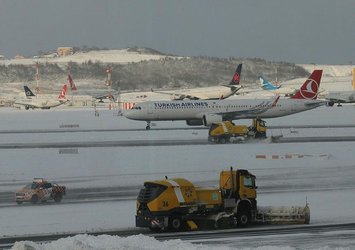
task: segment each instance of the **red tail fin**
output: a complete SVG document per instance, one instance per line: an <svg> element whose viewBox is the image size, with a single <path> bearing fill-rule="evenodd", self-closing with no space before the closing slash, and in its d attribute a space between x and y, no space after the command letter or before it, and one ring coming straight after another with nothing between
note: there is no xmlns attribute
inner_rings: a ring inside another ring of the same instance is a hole
<svg viewBox="0 0 355 250"><path fill-rule="evenodd" d="M317 99L318 92L322 75L322 70L314 70L310 76L296 93L291 99Z"/></svg>
<svg viewBox="0 0 355 250"><path fill-rule="evenodd" d="M68 74L68 82L69 80L71 90L74 91L72 90L77 90L77 89L70 74Z"/></svg>
<svg viewBox="0 0 355 250"><path fill-rule="evenodd" d="M65 83L64 85L59 96L57 97L60 99L65 99L66 92L67 88L67 86Z"/></svg>
<svg viewBox="0 0 355 250"><path fill-rule="evenodd" d="M236 69L232 79L230 83L228 84L231 85L239 85L240 83L241 72L242 68L242 64L239 64Z"/></svg>

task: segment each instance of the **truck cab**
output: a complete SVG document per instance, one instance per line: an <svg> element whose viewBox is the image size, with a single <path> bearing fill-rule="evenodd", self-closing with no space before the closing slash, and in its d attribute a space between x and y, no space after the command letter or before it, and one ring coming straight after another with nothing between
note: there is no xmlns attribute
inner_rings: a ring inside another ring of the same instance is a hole
<svg viewBox="0 0 355 250"><path fill-rule="evenodd" d="M256 119L253 119L252 125L249 129L250 131L254 131L255 133L255 138L266 138L266 129L267 131L266 122L263 120L258 118L254 118Z"/></svg>

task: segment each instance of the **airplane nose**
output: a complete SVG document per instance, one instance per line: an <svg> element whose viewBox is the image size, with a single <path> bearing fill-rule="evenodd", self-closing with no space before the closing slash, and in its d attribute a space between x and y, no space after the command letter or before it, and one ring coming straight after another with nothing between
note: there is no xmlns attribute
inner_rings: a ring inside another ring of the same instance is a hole
<svg viewBox="0 0 355 250"><path fill-rule="evenodd" d="M136 114L137 113L132 110L124 110L123 112L123 116L129 119L135 119L136 115Z"/></svg>
<svg viewBox="0 0 355 250"><path fill-rule="evenodd" d="M127 117L125 118L130 118L131 114L130 110L123 110L122 115L123 113L123 116Z"/></svg>

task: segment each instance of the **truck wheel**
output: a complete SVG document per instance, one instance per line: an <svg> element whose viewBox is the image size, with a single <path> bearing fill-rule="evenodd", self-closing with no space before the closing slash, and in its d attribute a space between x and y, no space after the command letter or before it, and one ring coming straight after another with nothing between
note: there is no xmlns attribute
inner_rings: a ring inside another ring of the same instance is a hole
<svg viewBox="0 0 355 250"><path fill-rule="evenodd" d="M54 201L58 203L61 202L62 198L62 195L57 195L54 197Z"/></svg>
<svg viewBox="0 0 355 250"><path fill-rule="evenodd" d="M235 227L239 226L238 225L238 221L236 217L235 216L231 216L233 217L230 217L229 224L232 228Z"/></svg>
<svg viewBox="0 0 355 250"><path fill-rule="evenodd" d="M226 143L226 139L223 137L222 136L219 140L219 143L224 144Z"/></svg>
<svg viewBox="0 0 355 250"><path fill-rule="evenodd" d="M266 133L262 132L258 132L255 134L255 138L266 138Z"/></svg>
<svg viewBox="0 0 355 250"><path fill-rule="evenodd" d="M250 221L250 216L248 211L244 210L240 211L237 215L237 223L238 227L247 227L249 225Z"/></svg>
<svg viewBox="0 0 355 250"><path fill-rule="evenodd" d="M180 216L175 215L175 216L170 217L169 220L169 229L173 231L180 231L182 228L182 220Z"/></svg>
<svg viewBox="0 0 355 250"><path fill-rule="evenodd" d="M33 195L31 198L31 202L32 204L36 204L38 201L38 196L37 195Z"/></svg>

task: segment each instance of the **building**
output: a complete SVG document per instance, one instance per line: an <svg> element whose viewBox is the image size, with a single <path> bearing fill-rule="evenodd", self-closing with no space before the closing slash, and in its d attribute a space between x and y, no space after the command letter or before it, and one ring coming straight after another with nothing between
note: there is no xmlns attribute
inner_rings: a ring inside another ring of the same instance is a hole
<svg viewBox="0 0 355 250"><path fill-rule="evenodd" d="M57 51L58 56L66 56L71 55L75 52L74 51L73 47L59 47L58 46Z"/></svg>

